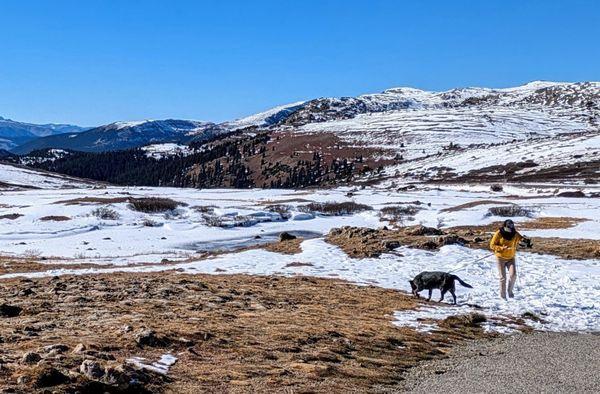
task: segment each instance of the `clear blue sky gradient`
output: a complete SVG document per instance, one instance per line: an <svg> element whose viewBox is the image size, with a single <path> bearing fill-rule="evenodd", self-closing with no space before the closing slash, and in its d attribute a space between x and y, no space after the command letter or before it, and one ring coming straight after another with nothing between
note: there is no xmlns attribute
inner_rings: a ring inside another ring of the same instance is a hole
<svg viewBox="0 0 600 394"><path fill-rule="evenodd" d="M120 120L179 118L221 121L248 115L276 105L323 96L351 96L403 85L435 90L466 86L507 87L538 79L568 81L600 80L600 0L486 1L355 1L351 0L245 1L108 1L51 1L1 0L0 5L0 116L31 122L66 122L92 126Z"/></svg>

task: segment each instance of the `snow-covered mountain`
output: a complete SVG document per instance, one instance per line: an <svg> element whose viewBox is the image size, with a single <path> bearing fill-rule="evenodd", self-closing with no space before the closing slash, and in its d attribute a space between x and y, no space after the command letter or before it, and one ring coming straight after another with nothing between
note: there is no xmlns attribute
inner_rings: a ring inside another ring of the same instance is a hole
<svg viewBox="0 0 600 394"><path fill-rule="evenodd" d="M355 97L321 98L279 106L245 118L219 124L184 120L164 120L114 123L83 132L54 135L31 141L12 150L18 154L44 148L67 149L94 152L117 150L163 143L180 144L217 139L236 132L249 136L259 133L274 133L284 156L297 157L301 153L322 152L336 146L343 146L345 159L371 157L371 164L379 160L389 176L415 177L419 179L482 176L481 169L489 169L490 176L501 177L509 170L510 176L552 171L565 174L563 167L584 164L585 168L592 168L600 155L598 136L600 132L600 82L569 83L536 81L517 87L497 89L487 88L459 88L441 92L435 92L403 87ZM260 161L268 171L270 158L263 157ZM160 157L176 154L176 150L167 149ZM585 179L599 177L585 170Z"/></svg>
<svg viewBox="0 0 600 394"><path fill-rule="evenodd" d="M65 124L43 124L41 125L15 121L1 117L0 118L0 149L9 150L17 146L40 137L44 137L62 133L77 133L86 130L86 128Z"/></svg>
<svg viewBox="0 0 600 394"><path fill-rule="evenodd" d="M117 122L78 133L60 134L34 140L20 146L12 150L15 153L24 154L36 150L50 148L67 149L90 152L96 152L127 149L151 144L171 142L176 143L186 143L196 140L206 140L230 130L214 123L197 121L167 119L169 120L152 120L129 122Z"/></svg>
<svg viewBox="0 0 600 394"><path fill-rule="evenodd" d="M600 98L600 82L574 83L562 83L535 81L519 87L501 89L479 88L462 88L441 92L432 92L406 87L389 89L381 93L361 95L357 97L321 98L294 104L291 111L287 111L291 107L280 107L273 110L286 110L288 116L281 116L277 125L285 125L298 127L310 124L353 119L360 115L385 112L395 112L400 113L418 110L463 109L488 108L510 108L517 112L521 110L540 110L544 109L576 115L588 114L595 111L596 117L599 111L598 102ZM272 114L272 110L264 113Z"/></svg>
<svg viewBox="0 0 600 394"><path fill-rule="evenodd" d="M546 168L600 158L600 145L597 140L600 129L600 82L568 83L535 81L519 87L498 89L482 88L463 88L440 92L432 92L411 88L393 88L380 93L344 98L321 98L294 105L293 111L279 112L279 121L268 126L272 129L308 134L331 133L352 146L371 147L387 151L388 157L401 157L405 163L389 168L391 174L408 174L426 178L439 173L439 167L445 176L474 171L479 168L523 162L535 157L537 165L522 168L522 172L535 172ZM241 121L247 126L253 116Z"/></svg>

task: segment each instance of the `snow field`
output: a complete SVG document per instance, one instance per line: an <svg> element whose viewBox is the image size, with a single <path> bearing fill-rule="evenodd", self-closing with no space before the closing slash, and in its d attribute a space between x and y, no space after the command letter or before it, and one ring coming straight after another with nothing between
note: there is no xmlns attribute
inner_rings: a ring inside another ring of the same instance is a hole
<svg viewBox="0 0 600 394"><path fill-rule="evenodd" d="M436 327L421 324L419 318L428 317L439 318L478 310L491 317L488 330L510 331L494 319L531 312L545 320L546 324L530 322L535 328L563 331L592 331L600 329L599 286L600 260L575 261L524 252L518 255L519 280L515 299L504 302L497 295L498 280L493 257L470 263L490 253L452 245L435 252L402 247L379 258L352 259L339 249L320 238L308 239L301 244L302 252L295 255L284 255L257 249L228 253L201 259L197 252L217 244L227 245L285 231L301 231L325 234L332 228L347 225L376 228L386 224L379 219L378 210L390 205L418 204L423 209L405 223L449 226L487 224L503 218L487 216L488 208L512 202L534 210L536 217L569 216L588 220L570 229L523 231L525 235L545 236L557 232L563 237L596 238L600 231L599 200L589 198L555 198L537 194L541 187L506 185L504 193L493 193L481 186L460 185L440 188L420 187L407 191L393 191L383 187L360 190L349 188L308 191L272 190L204 190L160 188L111 188L99 190L39 190L7 192L0 195L0 215L15 213L23 215L16 220L0 220L0 249L4 255L20 257L47 257L48 271L5 275L0 278L19 276L37 277L53 275L111 272L152 272L174 269L190 273L243 273L259 275L309 275L410 291L408 281L421 271L430 270L448 271L459 268L456 274L475 287L471 290L457 285L458 306L431 304L430 308L417 311L396 313L396 323L430 331ZM116 198L144 196L166 197L188 204L171 214L147 214L131 210L126 203L105 204L119 214L118 220L102 220L90 214L99 205L67 205L57 202L84 197ZM311 201L353 201L373 206L374 210L343 217L303 215L296 208ZM196 206L212 206L217 217L253 217L246 227L223 228L206 226ZM305 220L284 220L265 208L272 204L289 205L292 213ZM51 269L54 263L103 263L107 268L69 269ZM479 200L491 200L495 202L450 212L444 209ZM47 215L68 216L68 221L39 221ZM531 197L522 201L506 198L513 194ZM143 226L145 219L152 219L155 227ZM467 305L478 305L484 309L479 310ZM169 258L170 264L160 262Z"/></svg>

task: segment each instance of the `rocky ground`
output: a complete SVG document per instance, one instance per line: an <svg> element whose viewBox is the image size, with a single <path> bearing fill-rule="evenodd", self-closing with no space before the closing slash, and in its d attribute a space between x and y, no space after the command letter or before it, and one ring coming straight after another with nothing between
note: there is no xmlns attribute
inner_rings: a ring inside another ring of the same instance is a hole
<svg viewBox="0 0 600 394"><path fill-rule="evenodd" d="M489 243L494 231L500 227L500 223L494 223L487 226L464 226L445 229L439 229L420 225L414 226L373 229L369 228L349 227L338 228L331 230L327 237L327 241L339 247L351 257L376 257L384 253L392 251L400 246L405 246L428 250L435 250L445 245L458 244L479 249L489 249ZM552 255L568 259L592 259L600 257L600 240L555 238L551 237L532 237L533 248L522 250L529 252ZM563 218L550 218L555 220L551 221L544 217L544 220L528 223L527 229L546 228L559 228L566 223L572 223Z"/></svg>
<svg viewBox="0 0 600 394"><path fill-rule="evenodd" d="M535 333L498 338L491 340L478 340L450 351L447 358L429 362L425 362L405 375L406 380L399 387L389 392L423 392L504 393L542 392L565 393L596 393L600 391L600 334L552 333Z"/></svg>
<svg viewBox="0 0 600 394"><path fill-rule="evenodd" d="M3 392L100 392L266 392L274 387L296 392L327 392L370 391L377 387L394 388L402 379L402 373L420 362L441 356L452 346L468 340L487 336L479 325L480 318L450 318L440 323L440 330L432 333L421 333L409 328L400 328L391 324L393 311L413 309L421 302L398 291L349 284L345 282L304 277L285 278L236 275L191 275L169 272L156 274L117 274L5 280L0 283L0 380Z"/></svg>

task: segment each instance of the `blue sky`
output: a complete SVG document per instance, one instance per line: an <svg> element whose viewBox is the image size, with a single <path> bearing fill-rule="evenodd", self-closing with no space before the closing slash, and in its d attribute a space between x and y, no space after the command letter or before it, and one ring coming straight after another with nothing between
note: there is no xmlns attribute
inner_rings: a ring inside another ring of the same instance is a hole
<svg viewBox="0 0 600 394"><path fill-rule="evenodd" d="M66 122L93 126L118 120L180 118L221 121L251 114L279 104L325 96L344 96L379 91L396 86L410 86L434 90L465 86L507 87L539 79L569 81L600 80L600 2L593 0L545 1L378 1L328 0L276 1L108 1L28 1L1 0L0 11L0 116L31 122Z"/></svg>

